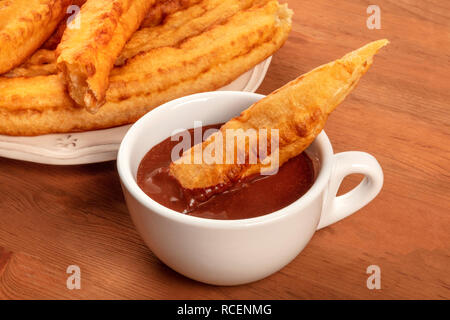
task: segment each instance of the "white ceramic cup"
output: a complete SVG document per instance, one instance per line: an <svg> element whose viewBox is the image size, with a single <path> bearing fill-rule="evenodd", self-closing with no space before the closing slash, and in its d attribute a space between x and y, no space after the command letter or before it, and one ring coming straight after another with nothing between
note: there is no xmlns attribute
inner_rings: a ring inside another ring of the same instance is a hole
<svg viewBox="0 0 450 320"><path fill-rule="evenodd" d="M164 207L147 196L139 187L136 181L137 170L140 162L146 153L154 146L172 135L175 130L181 128L191 129L196 121L202 121L203 125L226 122L264 96L252 93L223 91L197 94L181 98L165 104L148 113L133 125L124 138L119 149L117 164L124 194L133 222L149 248L160 260L176 271L190 278L206 283L218 285L236 285L252 282L268 276L281 269L296 257L310 240L316 230L325 227L350 215L370 202L379 192L383 183L383 175L380 165L373 156L362 152L346 152L335 154L328 138L323 131L306 151L319 160L320 166L316 181L307 193L293 203L282 209L267 215L249 219L235 220L215 220L189 216ZM365 176L362 182L351 191L341 196L335 197L343 177L354 173L359 173Z"/></svg>

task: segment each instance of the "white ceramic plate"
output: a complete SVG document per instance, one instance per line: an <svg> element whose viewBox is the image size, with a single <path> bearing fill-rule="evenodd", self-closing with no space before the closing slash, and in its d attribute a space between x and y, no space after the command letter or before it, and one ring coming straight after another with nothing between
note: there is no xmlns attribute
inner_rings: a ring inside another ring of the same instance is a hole
<svg viewBox="0 0 450 320"><path fill-rule="evenodd" d="M0 135L0 157L54 165L70 165L92 163L115 160L120 143L131 125L125 125L123 126L101 130L63 134L53 134L30 137L17 137ZM228 85L218 90L255 92L263 81L271 61L270 57Z"/></svg>

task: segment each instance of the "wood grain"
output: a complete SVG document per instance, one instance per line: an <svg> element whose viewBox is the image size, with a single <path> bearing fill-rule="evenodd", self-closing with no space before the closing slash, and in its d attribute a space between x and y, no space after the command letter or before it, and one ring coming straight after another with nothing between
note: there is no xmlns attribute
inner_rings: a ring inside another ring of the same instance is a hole
<svg viewBox="0 0 450 320"><path fill-rule="evenodd" d="M168 269L148 250L135 230L124 203L114 162L68 167L57 167L0 159L0 299L122 299L150 298L155 299L234 299L329 299L450 298L450 219L449 214L450 192L450 67L450 3L442 1L380 1L382 30L368 30L366 25L368 1L292 1L288 3L295 12L293 30L287 43L274 57L266 79L259 91L268 93L308 70L332 60L372 40L387 37L392 43L378 55L372 68L354 91L329 119L326 129L336 151L359 150L371 153L381 162L385 175L385 185L379 196L360 212L334 225L317 232L308 246L292 263L276 274L259 282L237 287L213 287L192 281ZM67 290L66 285L66 267L72 264L80 265L82 282L80 290ZM381 290L369 290L366 286L366 268L373 264L381 266ZM346 180L342 189L347 190L358 182L359 175Z"/></svg>

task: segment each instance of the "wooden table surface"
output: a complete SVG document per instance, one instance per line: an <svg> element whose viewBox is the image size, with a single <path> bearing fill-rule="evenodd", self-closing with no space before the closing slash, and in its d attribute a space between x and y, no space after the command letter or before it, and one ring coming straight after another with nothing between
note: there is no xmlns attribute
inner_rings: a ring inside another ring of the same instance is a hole
<svg viewBox="0 0 450 320"><path fill-rule="evenodd" d="M366 26L367 8L374 1L302 1L292 0L288 3L295 12L292 33L284 47L274 55L273 62L259 92L268 93L301 74L321 64L331 61L372 40L387 37L392 43L378 54L374 64L356 89L329 118L326 129L336 151L359 150L369 152L377 158L383 167L385 178L383 190L373 202L349 218L317 232L308 246L293 262L276 274L252 284L234 287L218 287L206 285L185 278L162 264L144 244L131 222L122 195L114 162L79 166L58 167L28 163L0 158L0 298L113 299L121 298L182 299L324 299L450 298L450 102L450 3L444 1L380 0L375 3L381 7L381 30L369 30ZM81 269L81 290L68 290L66 286L68 265L78 265ZM366 285L368 265L378 265L381 269L381 290L369 290ZM343 189L348 191L361 177L355 176L346 180Z"/></svg>

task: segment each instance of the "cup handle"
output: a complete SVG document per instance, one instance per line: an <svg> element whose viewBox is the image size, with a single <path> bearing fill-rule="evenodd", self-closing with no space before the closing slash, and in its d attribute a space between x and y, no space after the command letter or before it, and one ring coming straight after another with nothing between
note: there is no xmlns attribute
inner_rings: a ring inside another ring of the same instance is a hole
<svg viewBox="0 0 450 320"><path fill-rule="evenodd" d="M362 152L351 151L340 153L334 155L333 168L328 188L326 199L322 216L317 229L320 229L336 222L352 214L366 205L375 198L382 188L383 182L383 172L379 163L372 155ZM359 185L350 191L343 195L336 197L337 192L344 178L348 175L356 173L361 174L365 176Z"/></svg>

